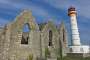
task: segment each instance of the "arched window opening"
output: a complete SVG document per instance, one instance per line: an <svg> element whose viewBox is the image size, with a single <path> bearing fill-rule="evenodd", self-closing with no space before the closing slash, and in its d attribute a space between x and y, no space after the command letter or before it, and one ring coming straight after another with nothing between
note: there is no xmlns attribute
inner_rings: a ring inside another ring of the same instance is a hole
<svg viewBox="0 0 90 60"><path fill-rule="evenodd" d="M64 35L65 32L63 28L63 41L65 44L65 33Z"/></svg>
<svg viewBox="0 0 90 60"><path fill-rule="evenodd" d="M25 24L24 24L23 28L23 32L30 32L30 28L28 23L27 23Z"/></svg>
<svg viewBox="0 0 90 60"><path fill-rule="evenodd" d="M49 32L49 46L52 46L52 38L53 34L51 30Z"/></svg>
<svg viewBox="0 0 90 60"><path fill-rule="evenodd" d="M22 35L21 44L28 44L29 36L30 29L29 24L25 24L23 27L23 31Z"/></svg>

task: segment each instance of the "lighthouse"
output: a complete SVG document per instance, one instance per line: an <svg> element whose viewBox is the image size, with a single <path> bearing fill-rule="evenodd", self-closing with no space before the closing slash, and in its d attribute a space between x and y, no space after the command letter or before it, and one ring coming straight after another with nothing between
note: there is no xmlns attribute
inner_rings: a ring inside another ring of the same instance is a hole
<svg viewBox="0 0 90 60"><path fill-rule="evenodd" d="M77 17L77 13L75 8L74 7L70 7L68 10L68 15L70 18L71 26L72 38L72 46L71 46L73 54L74 53L80 53L82 48L81 47L80 39L79 34L77 22L77 18L75 17Z"/></svg>
<svg viewBox="0 0 90 60"><path fill-rule="evenodd" d="M77 20L76 16L77 18L77 13L75 8L74 7L70 7L68 10L68 15L70 18L71 25L72 39L72 45L70 47L70 53L89 53L90 50L88 49L90 49L88 45L81 45L80 40L79 32L78 29Z"/></svg>
<svg viewBox="0 0 90 60"><path fill-rule="evenodd" d="M68 10L68 16L70 16L71 25L72 37L72 42L73 46L80 46L81 45L80 40L78 28L77 23L77 18L76 20L77 13L74 7L70 7Z"/></svg>

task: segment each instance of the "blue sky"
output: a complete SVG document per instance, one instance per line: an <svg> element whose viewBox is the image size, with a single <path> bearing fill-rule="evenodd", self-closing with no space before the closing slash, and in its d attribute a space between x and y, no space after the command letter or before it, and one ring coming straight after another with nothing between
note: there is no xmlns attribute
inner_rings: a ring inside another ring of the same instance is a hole
<svg viewBox="0 0 90 60"><path fill-rule="evenodd" d="M74 6L77 10L78 14L77 17L79 28L80 35L81 41L82 44L86 44L90 45L90 37L89 39L90 33L90 21L89 23L90 19L90 12L89 14L90 10L90 1L88 0L0 0L0 26L3 26L8 23L12 21L14 21L15 18L23 9L27 9L31 10L33 15L38 23L48 22L46 21L51 20L53 20L55 24L61 24L59 23L63 20L65 23L66 27L68 31L68 34L70 40L70 34L72 33L69 33L70 31L70 20L68 16L67 15L67 10L70 6Z"/></svg>

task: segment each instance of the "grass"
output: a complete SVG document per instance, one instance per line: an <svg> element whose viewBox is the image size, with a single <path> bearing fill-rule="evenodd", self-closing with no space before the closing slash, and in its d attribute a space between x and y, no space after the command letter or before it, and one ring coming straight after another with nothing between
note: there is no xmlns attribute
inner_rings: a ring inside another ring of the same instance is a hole
<svg viewBox="0 0 90 60"><path fill-rule="evenodd" d="M63 59L61 60L90 60L90 57L85 57L87 58L81 57L63 57Z"/></svg>

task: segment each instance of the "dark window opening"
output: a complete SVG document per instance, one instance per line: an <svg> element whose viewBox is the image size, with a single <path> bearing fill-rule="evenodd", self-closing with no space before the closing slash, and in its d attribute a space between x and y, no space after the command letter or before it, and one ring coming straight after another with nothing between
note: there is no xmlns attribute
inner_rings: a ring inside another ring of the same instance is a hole
<svg viewBox="0 0 90 60"><path fill-rule="evenodd" d="M63 29L63 42L65 42L65 34L64 36L65 31Z"/></svg>
<svg viewBox="0 0 90 60"><path fill-rule="evenodd" d="M52 31L50 29L49 34L49 46L52 46Z"/></svg>
<svg viewBox="0 0 90 60"><path fill-rule="evenodd" d="M22 37L21 44L28 44L28 41L29 37L26 37L26 39L23 35Z"/></svg>
<svg viewBox="0 0 90 60"><path fill-rule="evenodd" d="M23 31L22 35L21 44L28 44L29 37L30 27L29 29L29 24L25 24L23 27Z"/></svg>

